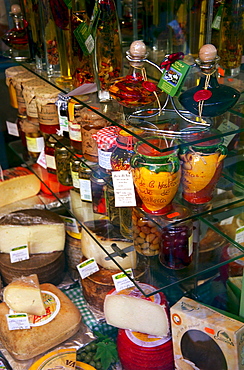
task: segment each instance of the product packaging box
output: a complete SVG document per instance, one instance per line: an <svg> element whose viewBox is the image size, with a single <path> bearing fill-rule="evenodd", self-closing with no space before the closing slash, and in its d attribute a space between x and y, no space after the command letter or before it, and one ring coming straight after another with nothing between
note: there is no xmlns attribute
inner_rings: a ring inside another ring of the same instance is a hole
<svg viewBox="0 0 244 370"><path fill-rule="evenodd" d="M244 323L231 318L189 298L183 297L170 309L173 345L174 350L175 366L177 370L244 370Z"/></svg>

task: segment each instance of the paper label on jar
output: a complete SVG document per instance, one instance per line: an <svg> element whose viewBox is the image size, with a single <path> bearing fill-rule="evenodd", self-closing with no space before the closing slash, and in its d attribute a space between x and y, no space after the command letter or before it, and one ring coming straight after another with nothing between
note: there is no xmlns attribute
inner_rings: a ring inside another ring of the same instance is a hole
<svg viewBox="0 0 244 370"><path fill-rule="evenodd" d="M236 231L235 237L235 241L240 244L244 243L244 226L237 228Z"/></svg>
<svg viewBox="0 0 244 370"><path fill-rule="evenodd" d="M89 179L79 179L80 188L80 192L81 200L87 201L91 202L92 201L92 197L91 182Z"/></svg>
<svg viewBox="0 0 244 370"><path fill-rule="evenodd" d="M78 141L80 142L82 141L81 130L80 124L73 123L69 122L69 134L70 140Z"/></svg>
<svg viewBox="0 0 244 370"><path fill-rule="evenodd" d="M16 313L14 314L8 314L6 315L7 319L8 329L11 330L19 330L30 329L30 326L28 316L26 313Z"/></svg>
<svg viewBox="0 0 244 370"><path fill-rule="evenodd" d="M7 121L6 120L7 131L9 135L13 135L14 136L19 137L19 134L18 127L17 123L13 122L15 123Z"/></svg>
<svg viewBox="0 0 244 370"><path fill-rule="evenodd" d="M28 103L27 105L26 103L26 111L28 116L36 118L38 117L38 114L36 102L34 98L29 102Z"/></svg>
<svg viewBox="0 0 244 370"><path fill-rule="evenodd" d="M28 151L35 153L40 153L44 147L44 139L43 137L35 138L30 137L26 136L26 142Z"/></svg>
<svg viewBox="0 0 244 370"><path fill-rule="evenodd" d="M114 190L115 200L115 207L121 207L136 206L136 201L133 181L132 174L130 171L122 170L120 171L112 171L112 178Z"/></svg>
<svg viewBox="0 0 244 370"><path fill-rule="evenodd" d="M59 121L58 117L57 108L55 104L48 104L43 106L42 106L38 113L39 121L40 124L45 125L59 125Z"/></svg>
<svg viewBox="0 0 244 370"><path fill-rule="evenodd" d="M16 93L18 105L18 109L19 113L22 113L26 111L26 106L24 98L22 93L22 89L20 89L16 88Z"/></svg>
<svg viewBox="0 0 244 370"><path fill-rule="evenodd" d="M120 272L116 274L112 275L113 283L114 281L115 288L117 292L134 286L134 283L129 279L127 275L128 275L133 279L133 274L132 269L128 269L124 271L128 274L126 275L124 272Z"/></svg>
<svg viewBox="0 0 244 370"><path fill-rule="evenodd" d="M111 160L110 162L112 152L107 152L101 149L98 149L98 160L99 166L105 169L110 170L112 169L111 164Z"/></svg>
<svg viewBox="0 0 244 370"><path fill-rule="evenodd" d="M17 246L11 249L10 254L10 261L11 263L15 263L21 261L30 259L29 258L29 252L27 244L22 246Z"/></svg>
<svg viewBox="0 0 244 370"><path fill-rule="evenodd" d="M45 154L46 164L47 168L54 169L56 170L56 166L55 157L47 154Z"/></svg>
<svg viewBox="0 0 244 370"><path fill-rule="evenodd" d="M94 258L89 258L91 259L88 259L78 265L77 266L78 271L82 279L84 279L89 276L98 271L99 271L99 268Z"/></svg>
<svg viewBox="0 0 244 370"><path fill-rule="evenodd" d="M73 187L79 189L80 187L79 179L79 175L78 172L72 171L71 172Z"/></svg>

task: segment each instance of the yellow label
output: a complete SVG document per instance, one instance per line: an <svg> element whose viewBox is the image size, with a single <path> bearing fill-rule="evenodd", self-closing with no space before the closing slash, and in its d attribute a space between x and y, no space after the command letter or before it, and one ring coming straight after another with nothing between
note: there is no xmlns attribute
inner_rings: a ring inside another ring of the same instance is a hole
<svg viewBox="0 0 244 370"><path fill-rule="evenodd" d="M29 369L30 370L47 370L54 369L71 370L75 370L76 368L76 349L69 348L67 349L60 349L56 351L51 352L37 360Z"/></svg>

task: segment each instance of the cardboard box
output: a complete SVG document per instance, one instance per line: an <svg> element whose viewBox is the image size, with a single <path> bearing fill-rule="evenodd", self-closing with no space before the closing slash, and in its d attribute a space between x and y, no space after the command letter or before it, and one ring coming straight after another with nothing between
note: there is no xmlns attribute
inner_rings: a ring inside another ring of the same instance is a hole
<svg viewBox="0 0 244 370"><path fill-rule="evenodd" d="M177 370L194 370L198 369L203 370L244 370L244 324L241 322L226 316L189 298L183 297L170 309L175 364Z"/></svg>

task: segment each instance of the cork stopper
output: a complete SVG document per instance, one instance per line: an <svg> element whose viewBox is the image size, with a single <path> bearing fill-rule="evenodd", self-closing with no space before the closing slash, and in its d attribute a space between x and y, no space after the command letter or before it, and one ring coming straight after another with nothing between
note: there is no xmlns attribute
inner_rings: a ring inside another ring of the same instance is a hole
<svg viewBox="0 0 244 370"><path fill-rule="evenodd" d="M217 55L217 50L215 46L211 44L206 44L202 46L199 52L199 59L203 62L210 62L215 60Z"/></svg>
<svg viewBox="0 0 244 370"><path fill-rule="evenodd" d="M131 57L139 59L143 59L146 55L147 54L146 50L146 46L143 41L139 40L137 40L133 42L132 43L130 46L130 53Z"/></svg>
<svg viewBox="0 0 244 370"><path fill-rule="evenodd" d="M11 13L16 15L21 13L21 9L19 5L20 4L13 4L11 7Z"/></svg>

